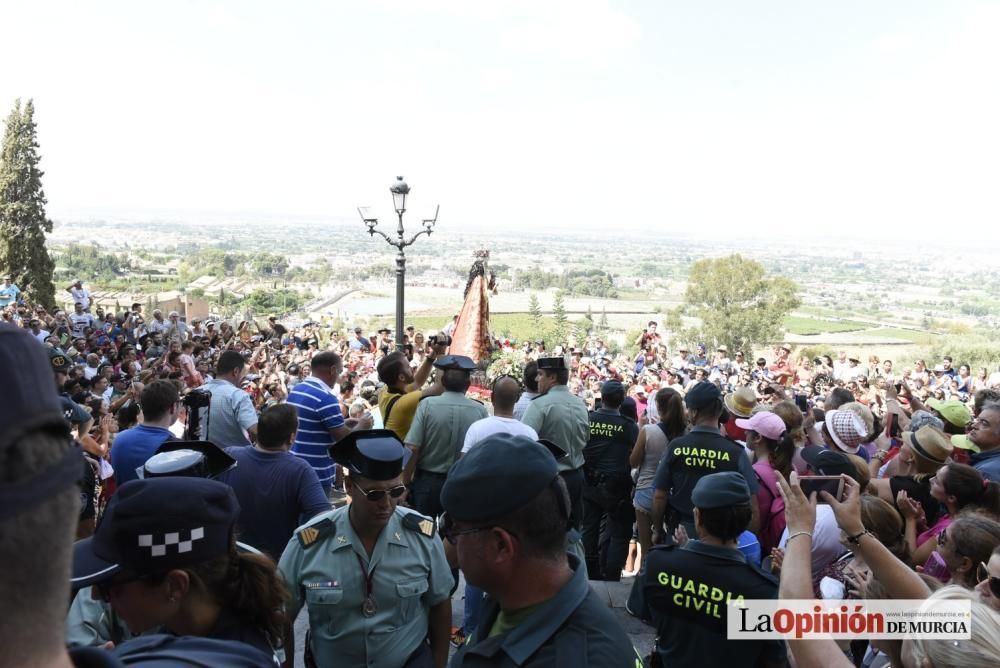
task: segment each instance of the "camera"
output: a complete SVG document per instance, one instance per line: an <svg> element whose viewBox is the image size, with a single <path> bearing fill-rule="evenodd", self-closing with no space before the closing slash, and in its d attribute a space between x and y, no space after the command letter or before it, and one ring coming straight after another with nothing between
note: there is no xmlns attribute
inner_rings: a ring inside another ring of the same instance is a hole
<svg viewBox="0 0 1000 668"><path fill-rule="evenodd" d="M433 346L442 345L447 346L451 345L452 341L451 336L443 334L436 334L428 337L429 343Z"/></svg>
<svg viewBox="0 0 1000 668"><path fill-rule="evenodd" d="M192 390L185 395L183 399L183 405L188 408L195 409L209 407L211 402L211 393L204 390Z"/></svg>

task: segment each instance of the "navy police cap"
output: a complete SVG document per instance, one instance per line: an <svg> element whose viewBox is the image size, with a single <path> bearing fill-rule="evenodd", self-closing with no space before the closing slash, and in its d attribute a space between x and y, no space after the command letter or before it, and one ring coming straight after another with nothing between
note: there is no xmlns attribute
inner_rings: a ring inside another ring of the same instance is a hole
<svg viewBox="0 0 1000 668"><path fill-rule="evenodd" d="M94 535L75 544L74 551L72 584L77 589L104 581L123 571L132 577L140 577L198 564L229 553L232 542L232 534L240 509L232 488L222 482L190 477L166 477L129 481L120 487L110 501Z"/></svg>
<svg viewBox="0 0 1000 668"><path fill-rule="evenodd" d="M237 460L223 449L209 441L196 441L168 440L159 447L154 455L147 459L143 466L137 469L138 478L147 478L173 476L183 476L207 478L213 478L237 466Z"/></svg>
<svg viewBox="0 0 1000 668"><path fill-rule="evenodd" d="M354 474L373 480L391 480L401 475L403 469L409 459L410 451L402 443L393 431L385 429L352 432L329 448L330 457L337 463L345 467Z"/></svg>
<svg viewBox="0 0 1000 668"><path fill-rule="evenodd" d="M65 441L65 451L60 459L31 476L21 479L15 477L0 481L0 522L36 506L75 484L80 478L84 467L79 449L72 447L69 435L69 429L53 379L52 368L47 359L46 348L25 329L6 324L0 324L0 384L4 389L3 400L0 404L0 452L4 452L29 432L42 429Z"/></svg>

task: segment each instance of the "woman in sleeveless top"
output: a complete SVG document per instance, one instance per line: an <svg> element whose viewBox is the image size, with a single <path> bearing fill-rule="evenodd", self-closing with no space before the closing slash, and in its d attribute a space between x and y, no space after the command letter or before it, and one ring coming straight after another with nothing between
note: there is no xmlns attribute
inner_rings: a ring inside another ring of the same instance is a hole
<svg viewBox="0 0 1000 668"><path fill-rule="evenodd" d="M644 562L652 544L651 531L651 508L656 470L661 459L666 452L669 441L685 433L686 423L683 401L679 393L671 388L662 388L655 395L656 408L660 419L659 423L645 426L639 431L639 436L630 456L630 466L637 470L635 475L636 487L633 502L636 512L636 518L642 562Z"/></svg>

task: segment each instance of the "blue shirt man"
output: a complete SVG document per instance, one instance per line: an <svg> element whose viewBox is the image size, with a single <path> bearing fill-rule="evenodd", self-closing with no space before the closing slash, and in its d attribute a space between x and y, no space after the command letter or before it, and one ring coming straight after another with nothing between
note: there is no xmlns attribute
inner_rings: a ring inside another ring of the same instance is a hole
<svg viewBox="0 0 1000 668"><path fill-rule="evenodd" d="M164 442L174 437L167 428L176 421L179 401L179 396L173 382L158 380L146 385L140 397L140 403L143 413L143 423L118 434L111 449L111 464L114 469L116 482L119 487L127 482L138 478L136 470L144 464Z"/></svg>
<svg viewBox="0 0 1000 668"><path fill-rule="evenodd" d="M296 528L318 514L330 510L330 503L313 468L302 459L288 452L294 440L298 423L295 407L282 403L262 411L258 424L258 444L252 447L231 446L226 452L237 460L238 465L217 477L232 487L240 504L241 512L238 529L241 540L266 553L277 561Z"/></svg>
<svg viewBox="0 0 1000 668"><path fill-rule="evenodd" d="M235 351L230 350L222 353L217 364L215 379L198 388L211 393L211 399L207 433L204 437L219 447L248 446L252 440L256 440L257 414L250 396L240 388L240 383L244 376L246 363L242 355Z"/></svg>
<svg viewBox="0 0 1000 668"><path fill-rule="evenodd" d="M4 285L0 287L0 308L4 308L16 302L17 298L21 291L12 281L11 277L8 276L4 278Z"/></svg>
<svg viewBox="0 0 1000 668"><path fill-rule="evenodd" d="M315 471L322 486L327 493L331 490L335 476L335 465L328 453L329 447L349 434L352 430L344 419L338 399L332 389L343 370L343 364L339 355L333 352L324 352L314 356L311 362L312 375L295 385L286 402L296 408L299 422L292 452L310 464ZM370 429L372 425L371 416L365 416L353 428Z"/></svg>

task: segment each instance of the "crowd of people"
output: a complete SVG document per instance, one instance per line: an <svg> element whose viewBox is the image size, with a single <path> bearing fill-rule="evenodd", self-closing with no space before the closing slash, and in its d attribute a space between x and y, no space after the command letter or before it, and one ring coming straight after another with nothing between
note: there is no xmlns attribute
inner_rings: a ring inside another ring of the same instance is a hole
<svg viewBox="0 0 1000 668"><path fill-rule="evenodd" d="M43 601L26 623L0 622L9 665L64 665L68 646L77 665L115 665L147 656L174 657L180 665L292 665L296 655L291 623L304 606L308 611L305 665L428 666L632 666L643 660L587 582L635 577L627 610L656 630L652 664L943 666L1000 661L1000 375L943 358L931 368L845 352L808 359L781 344L769 356L669 343L651 321L636 341L637 356L612 351L599 337L563 342L493 340L494 364L448 353L454 320L432 334L408 327L398 347L390 329L336 331L319 323L201 321L134 305L124 312L103 312L79 281L68 287L73 312L34 307L7 280L2 305L0 380L8 390L5 436L0 441L0 556L10 565L0 587L8 601ZM726 607L726 600L772 598L968 600L974 613L971 640L726 641ZM451 604L460 569L465 581L463 623L452 626ZM841 488L811 494L813 476L840 477Z"/></svg>

